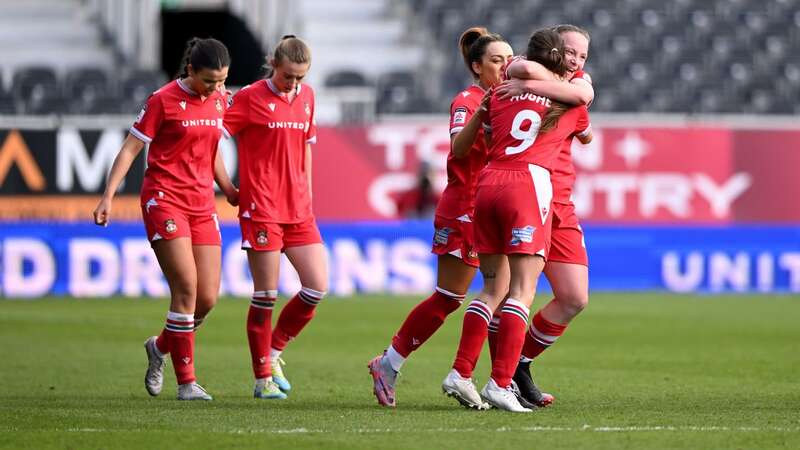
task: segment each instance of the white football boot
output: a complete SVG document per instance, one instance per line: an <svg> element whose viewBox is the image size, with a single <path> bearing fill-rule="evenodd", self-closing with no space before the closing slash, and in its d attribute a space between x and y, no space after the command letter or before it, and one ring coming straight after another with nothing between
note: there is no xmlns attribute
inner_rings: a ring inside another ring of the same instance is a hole
<svg viewBox="0 0 800 450"><path fill-rule="evenodd" d="M478 393L476 388L473 383L471 378L464 378L454 369L452 369L442 383L442 391L447 395L456 399L462 406L472 409L481 410L485 410L489 409L489 405L483 401Z"/></svg>
<svg viewBox="0 0 800 450"><path fill-rule="evenodd" d="M533 410L521 406L511 387L505 388L499 387L491 377L480 393L481 398L491 405L497 408L512 412L527 413L531 412Z"/></svg>
<svg viewBox="0 0 800 450"><path fill-rule="evenodd" d="M195 382L190 383L182 384L178 386L177 400L199 400L210 401L214 399L206 392L204 388Z"/></svg>
<svg viewBox="0 0 800 450"><path fill-rule="evenodd" d="M152 396L158 396L162 390L163 384L163 371L165 364L165 357L160 356L155 343L157 338L156 336L152 336L145 341L144 346L148 360L148 365L144 381L147 392Z"/></svg>

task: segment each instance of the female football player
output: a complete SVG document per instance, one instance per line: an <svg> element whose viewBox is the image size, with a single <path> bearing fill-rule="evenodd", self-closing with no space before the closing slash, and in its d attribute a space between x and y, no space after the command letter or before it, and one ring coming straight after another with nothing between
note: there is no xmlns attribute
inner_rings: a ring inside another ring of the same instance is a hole
<svg viewBox="0 0 800 450"><path fill-rule="evenodd" d="M147 235L170 289L171 299L165 327L159 336L150 338L144 343L148 358L145 386L150 395L156 396L162 391L165 356L170 353L177 379L179 400L212 400L211 396L197 383L194 370L194 330L216 303L220 282L221 240L215 207L213 184L215 179L231 203L236 204L238 193L231 183L217 149L227 102L223 87L231 63L227 48L216 39L194 39L188 42L184 58L182 75L153 93L143 107L112 166L104 194L93 214L96 225L107 226L111 217L113 196L138 154L148 143L147 166L141 191L141 208Z"/></svg>
<svg viewBox="0 0 800 450"><path fill-rule="evenodd" d="M226 114L224 125L227 134L238 136L240 187L239 215L242 238L242 249L246 250L254 285L254 290L247 318L247 332L255 380L254 397L262 399L285 399L292 386L283 372L281 354L290 340L296 337L314 316L317 305L326 294L328 279L327 257L311 206L312 144L316 143L315 102L313 89L302 82L309 69L311 61L310 49L302 40L290 35L283 37L277 45L269 62L271 74L266 78L243 88L233 98L233 102ZM280 258L283 251L298 273L303 288L283 308L274 330L271 325L272 311L277 298Z"/></svg>

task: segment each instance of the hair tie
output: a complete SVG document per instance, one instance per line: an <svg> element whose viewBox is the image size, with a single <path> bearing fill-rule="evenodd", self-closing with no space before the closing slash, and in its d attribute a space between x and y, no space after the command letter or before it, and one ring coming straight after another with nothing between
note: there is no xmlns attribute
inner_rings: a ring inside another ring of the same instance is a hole
<svg viewBox="0 0 800 450"><path fill-rule="evenodd" d="M551 49L551 52L558 52L558 49L554 47L554 48Z"/></svg>

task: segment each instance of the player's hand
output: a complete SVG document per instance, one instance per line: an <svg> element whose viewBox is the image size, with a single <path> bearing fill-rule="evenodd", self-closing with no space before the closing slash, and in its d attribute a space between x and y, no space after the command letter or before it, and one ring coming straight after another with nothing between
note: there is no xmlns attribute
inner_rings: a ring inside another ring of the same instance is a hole
<svg viewBox="0 0 800 450"><path fill-rule="evenodd" d="M229 204L233 206L238 206L239 202L239 191L237 188L233 188L233 190L227 193L226 194L226 198Z"/></svg>
<svg viewBox="0 0 800 450"><path fill-rule="evenodd" d="M101 226L107 226L109 222L111 211L111 199L103 198L99 203L93 212L94 221L96 225Z"/></svg>
<svg viewBox="0 0 800 450"><path fill-rule="evenodd" d="M516 96L523 94L525 92L524 88L525 84L524 80L512 79L503 81L500 85L495 87L497 94L499 99L504 100Z"/></svg>

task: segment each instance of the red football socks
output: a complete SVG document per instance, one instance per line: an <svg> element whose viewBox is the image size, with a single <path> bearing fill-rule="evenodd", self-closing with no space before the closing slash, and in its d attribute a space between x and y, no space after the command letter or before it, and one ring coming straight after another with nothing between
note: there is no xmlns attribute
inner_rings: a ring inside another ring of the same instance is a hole
<svg viewBox="0 0 800 450"><path fill-rule="evenodd" d="M499 308L493 315L488 327L488 340L490 355L491 362L494 363L497 353L497 340L499 328L500 321L500 317L502 308Z"/></svg>
<svg viewBox="0 0 800 450"><path fill-rule="evenodd" d="M271 343L272 329L271 325L272 313L277 297L277 290L269 290L267 291L255 291L253 294L247 317L247 333L252 362L253 371L256 379L271 377L271 367L269 361L269 354Z"/></svg>
<svg viewBox="0 0 800 450"><path fill-rule="evenodd" d="M178 384L186 384L196 381L193 356L194 350L194 321L193 314L187 314L177 313L170 311L167 316L166 326L163 334L166 339L173 364Z"/></svg>
<svg viewBox="0 0 800 450"><path fill-rule="evenodd" d="M540 309L534 316L527 333L526 332L524 346L522 350L522 355L524 358L533 359L539 355L556 341L564 332L567 327L566 324L559 324L549 321L543 317Z"/></svg>
<svg viewBox="0 0 800 450"><path fill-rule="evenodd" d="M300 332L311 320L315 313L316 307L326 293L303 287L287 304L282 310L272 335L272 340L271 345L273 349L280 352L284 350L289 341L295 338Z"/></svg>
<svg viewBox="0 0 800 450"><path fill-rule="evenodd" d="M503 306L498 334L497 355L492 367L491 377L499 387L504 388L508 387L518 364L521 350L524 342L529 310L524 304L510 297Z"/></svg>
<svg viewBox="0 0 800 450"><path fill-rule="evenodd" d="M492 312L486 304L476 298L470 303L465 312L462 328L462 332L459 345L453 367L463 378L471 378L484 343L487 337L489 323L492 316Z"/></svg>
<svg viewBox="0 0 800 450"><path fill-rule="evenodd" d="M463 301L464 296L452 293L438 287L435 292L425 300L417 305L409 314L392 340L392 347L405 358L429 339L441 326L448 315L458 309Z"/></svg>

